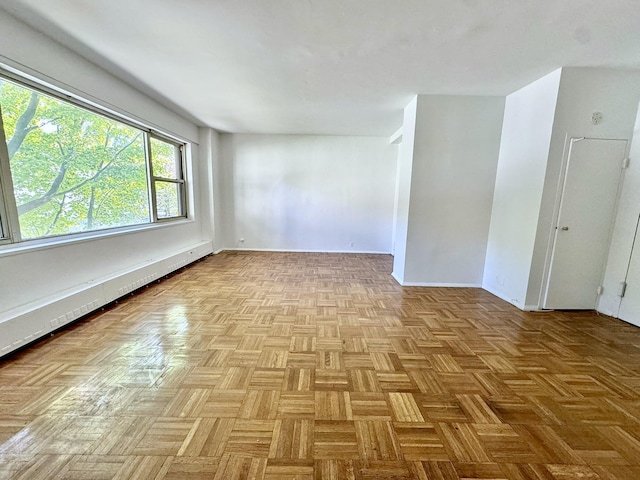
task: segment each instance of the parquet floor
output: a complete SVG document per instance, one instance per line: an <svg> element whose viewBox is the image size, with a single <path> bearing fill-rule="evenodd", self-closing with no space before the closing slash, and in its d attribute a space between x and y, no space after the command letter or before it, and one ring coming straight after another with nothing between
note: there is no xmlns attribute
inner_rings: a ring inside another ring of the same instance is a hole
<svg viewBox="0 0 640 480"><path fill-rule="evenodd" d="M400 288L390 276L391 256L229 252L208 258L0 363L0 479L148 479L152 480L231 479L640 479L640 329L594 313L524 313L480 289Z"/></svg>

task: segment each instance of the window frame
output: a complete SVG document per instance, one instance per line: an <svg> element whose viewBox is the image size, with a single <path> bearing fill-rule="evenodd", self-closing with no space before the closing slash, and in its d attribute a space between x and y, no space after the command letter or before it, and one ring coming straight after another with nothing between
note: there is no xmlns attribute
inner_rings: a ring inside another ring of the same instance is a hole
<svg viewBox="0 0 640 480"><path fill-rule="evenodd" d="M148 158L147 166L148 170L149 190L152 219L152 223L156 223L172 221L178 218L186 218L188 214L185 173L185 145L156 132L150 131L146 136L146 147ZM154 139L173 145L179 155L179 160L177 163L179 173L175 179L157 176L153 172L153 150L150 143ZM170 183L179 185L180 194L179 201L180 214L176 216L164 217L158 217L156 186L156 182Z"/></svg>
<svg viewBox="0 0 640 480"><path fill-rule="evenodd" d="M2 117L2 110L0 104L0 245L18 243L22 241L19 228L17 207L13 191L13 184L7 145Z"/></svg>
<svg viewBox="0 0 640 480"><path fill-rule="evenodd" d="M139 130L143 136L145 163L147 175L147 193L149 197L149 222L116 226L26 239L21 237L18 212L14 193L12 175L3 122L0 116L0 247L15 246L34 243L39 245L57 243L61 240L76 237L83 238L87 236L96 237L124 230L146 229L172 222L188 220L190 216L188 201L189 182L187 180L187 154L189 142L176 136L156 130L146 124L123 115L108 108L62 89L40 81L35 78L0 63L0 80L6 80L98 115L108 119ZM179 178L171 179L153 176L153 162L151 146L151 137L176 146L180 153L179 166L180 173ZM180 189L180 215L176 216L158 218L155 184L158 181L178 184Z"/></svg>

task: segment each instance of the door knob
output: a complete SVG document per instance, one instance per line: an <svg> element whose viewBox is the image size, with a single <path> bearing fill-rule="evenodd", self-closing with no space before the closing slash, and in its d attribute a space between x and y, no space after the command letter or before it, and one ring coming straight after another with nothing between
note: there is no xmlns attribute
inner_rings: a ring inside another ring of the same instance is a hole
<svg viewBox="0 0 640 480"><path fill-rule="evenodd" d="M569 229L569 227L568 226L565 226L561 227L561 230L566 231L570 230Z"/></svg>

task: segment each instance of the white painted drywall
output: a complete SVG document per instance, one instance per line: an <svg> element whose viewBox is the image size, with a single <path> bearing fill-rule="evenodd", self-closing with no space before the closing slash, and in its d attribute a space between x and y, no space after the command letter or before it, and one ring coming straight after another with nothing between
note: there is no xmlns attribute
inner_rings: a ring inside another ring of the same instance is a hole
<svg viewBox="0 0 640 480"><path fill-rule="evenodd" d="M397 146L389 145L388 137L222 134L224 226L227 247L245 249L320 251L350 251L390 253L391 245Z"/></svg>
<svg viewBox="0 0 640 480"><path fill-rule="evenodd" d="M506 97L505 109L491 216L491 220L482 287L519 307L524 308L546 169L561 74L561 70L557 70Z"/></svg>
<svg viewBox="0 0 640 480"><path fill-rule="evenodd" d="M192 160L186 173L190 183L191 210L195 215L193 220L165 225L160 228L90 240L60 244L46 248L20 249L10 245L0 247L0 320L10 317L10 312L34 308L50 299L62 296L67 292L87 287L105 278L145 264L154 259L162 258L211 238L208 229L203 229L201 221L201 199L206 196L206 182L197 183L192 180L201 177L197 143L191 147ZM116 78L23 24L0 12L0 61L39 75L50 82L76 92L140 119L159 129L198 142L197 127Z"/></svg>
<svg viewBox="0 0 640 480"><path fill-rule="evenodd" d="M622 298L618 296L620 284L625 280L640 211L640 111L638 111L629 154L630 160L629 166L624 173L622 190L603 284L603 293L599 299L598 311L617 318ZM640 295L640 286L632 281L628 286L625 298L628 303L635 305L640 303L636 298ZM631 318L635 318L634 324L640 325L640 312L630 311ZM636 255L640 255L640 239L636 239ZM630 277L636 278L635 274Z"/></svg>
<svg viewBox="0 0 640 480"><path fill-rule="evenodd" d="M203 195L202 201L203 207L203 236L213 238L214 251L221 251L224 247L224 240L222 219L223 215L222 184L222 164L220 148L220 134L216 130L202 126L199 130L200 136L200 148L202 159L201 165L202 174L199 180L201 191Z"/></svg>
<svg viewBox="0 0 640 480"><path fill-rule="evenodd" d="M450 285L481 286L488 234L504 106L504 97L418 95L413 154L405 265L403 285Z"/></svg>
<svg viewBox="0 0 640 480"><path fill-rule="evenodd" d="M532 306L540 305L540 299L544 286L550 251L551 236L556 208L559 197L559 181L566 155L565 148L567 137L582 137L631 139L640 96L640 71L588 68L563 68L562 71L541 204L525 304ZM592 115L594 111L602 112L602 122L596 125L592 124Z"/></svg>
<svg viewBox="0 0 640 480"><path fill-rule="evenodd" d="M395 218L395 223L393 235L394 253L393 276L400 284L404 284L408 226L409 228L409 208L411 188L411 181L415 135L417 103L417 97L414 97L404 109L404 117L402 129L402 141L399 145L396 185Z"/></svg>

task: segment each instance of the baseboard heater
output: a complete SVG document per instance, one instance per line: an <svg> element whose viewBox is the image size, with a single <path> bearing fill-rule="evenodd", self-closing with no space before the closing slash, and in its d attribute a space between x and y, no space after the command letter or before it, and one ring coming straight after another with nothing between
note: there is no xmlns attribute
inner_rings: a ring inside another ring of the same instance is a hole
<svg viewBox="0 0 640 480"><path fill-rule="evenodd" d="M213 253L212 242L203 242L168 256L152 260L147 263L101 279L90 284L67 291L50 298L41 300L37 306L27 307L0 313L0 357L4 356L116 300L201 258Z"/></svg>

